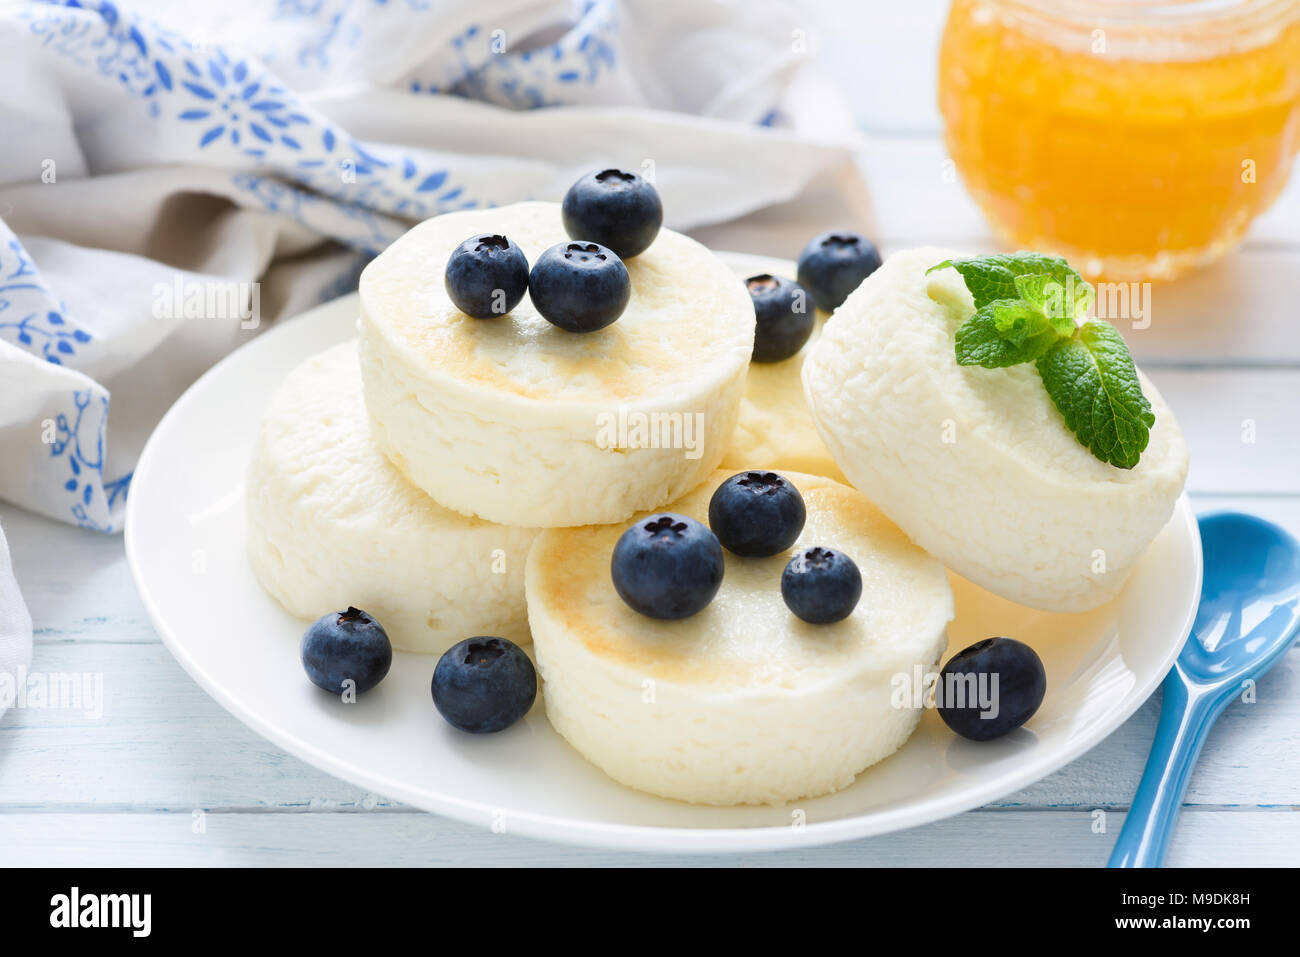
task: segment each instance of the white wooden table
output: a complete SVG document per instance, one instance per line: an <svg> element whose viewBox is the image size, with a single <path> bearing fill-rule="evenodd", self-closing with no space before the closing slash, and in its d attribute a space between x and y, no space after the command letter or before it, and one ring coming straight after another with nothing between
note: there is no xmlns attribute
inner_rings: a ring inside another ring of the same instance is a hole
<svg viewBox="0 0 1300 957"><path fill-rule="evenodd" d="M13 709L0 723L0 862L13 865L226 864L424 865L429 864L750 864L1103 865L1135 789L1154 729L1159 695L1094 751L1038 784L978 810L923 828L839 846L734 858L663 858L575 849L491 833L413 810L320 773L259 738L206 696L163 648L145 616L127 571L120 537L102 537L0 505L19 580L36 624L35 670L104 674L105 714L94 720L74 711ZM1188 488L1198 511L1229 508L1251 511L1300 532L1300 177L1277 206L1257 224L1245 249L1217 268L1174 286L1155 288L1151 328L1125 332L1141 363L1178 415L1194 456ZM905 18L886 4L864 4L855 29L831 33L829 56L845 80L869 76L855 103L863 120L881 131L862 160L874 198L877 234L886 250L926 243L992 249L985 226L957 183L945 182L928 77L942 0L915 0ZM1213 730L1193 779L1169 860L1170 865L1300 864L1300 813L1300 773L1300 649L1293 649L1259 685L1257 704L1233 704ZM917 83L888 79L905 68ZM1104 810L1106 833L1097 833L1098 809ZM767 249L774 255L793 255L798 249Z"/></svg>
<svg viewBox="0 0 1300 957"><path fill-rule="evenodd" d="M105 713L97 720L69 710L12 710L0 723L0 859L7 864L718 864L1103 864L1138 780L1155 724L1156 699L1084 758L1028 789L955 819L893 835L834 847L734 858L667 859L566 848L473 828L395 804L318 772L269 744L229 715L194 684L160 643L145 616L126 568L121 539L78 530L0 505L19 580L36 624L35 668L47 672L103 672ZM1208 273L1154 292L1151 328L1126 333L1141 362L1178 415L1192 450L1191 492L1197 509L1235 508L1254 512L1300 532L1300 184L1299 179L1238 255ZM1212 733L1193 780L1169 861L1174 864L1300 864L1300 813L1300 775L1300 649L1295 649L1259 684L1257 703L1232 705ZM886 249L928 241L989 248L983 224L955 184L941 184L938 140L925 134L876 138L864 160ZM1096 809L1106 810L1106 834L1095 833ZM1246 421L1254 422L1255 442L1242 441Z"/></svg>

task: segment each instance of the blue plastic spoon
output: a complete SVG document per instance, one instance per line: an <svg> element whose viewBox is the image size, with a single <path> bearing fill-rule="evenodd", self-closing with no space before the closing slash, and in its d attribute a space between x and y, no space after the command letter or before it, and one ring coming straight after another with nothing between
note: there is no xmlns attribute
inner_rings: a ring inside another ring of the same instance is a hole
<svg viewBox="0 0 1300 957"><path fill-rule="evenodd" d="M1154 742L1136 795L1109 862L1109 867L1159 867L1164 859L1190 776L1210 727L1230 702L1240 695L1246 682L1263 675L1292 643L1300 626L1300 546L1291 535L1270 522L1246 514L1224 512L1199 517L1204 567L1201 601L1189 638L1162 686L1163 700Z"/></svg>

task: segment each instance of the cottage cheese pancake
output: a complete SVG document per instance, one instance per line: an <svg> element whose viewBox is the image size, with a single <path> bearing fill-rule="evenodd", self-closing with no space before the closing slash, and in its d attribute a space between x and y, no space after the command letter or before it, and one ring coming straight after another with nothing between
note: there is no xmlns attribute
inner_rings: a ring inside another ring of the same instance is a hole
<svg viewBox="0 0 1300 957"><path fill-rule="evenodd" d="M361 276L360 358L367 402L377 443L408 478L448 508L502 523L525 526L557 526L622 521L639 509L653 508L697 485L719 462L736 421L753 339L754 313L744 286L701 244L663 229L649 249L626 263L631 283L631 300L619 320L587 335L567 332L546 322L527 296L509 315L473 320L454 307L444 290L444 265L450 252L467 236L485 232L505 233L534 262L547 248L567 240L557 204L525 203L496 209L448 214L416 226L373 262Z"/></svg>
<svg viewBox="0 0 1300 957"><path fill-rule="evenodd" d="M973 301L960 275L950 268L926 275L927 268L959 255L943 249L919 249L896 254L858 288L836 312L804 364L803 381L814 418L829 449L846 476L917 543L962 576L1015 602L1052 611L1083 611L1116 597L1132 567L1170 516L1187 474L1188 450L1172 413L1146 377L1140 381L1156 418L1148 444L1136 468L1120 469L1097 459L1069 432L1032 363L1000 369L958 365L954 355L954 330L973 313Z"/></svg>
<svg viewBox="0 0 1300 957"><path fill-rule="evenodd" d="M723 468L738 470L757 465L778 470L792 470L830 477L842 482L846 481L818 433L805 398L801 376L803 363L820 334L827 315L817 310L813 335L799 352L786 360L772 363L751 362L737 425L722 463ZM794 278L797 264L786 260L746 257L743 268L732 267L741 280L763 272L788 278Z"/></svg>
<svg viewBox="0 0 1300 957"><path fill-rule="evenodd" d="M935 665L946 643L945 625L953 616L953 596L942 566L913 545L857 491L822 477L784 472L802 493L808 514L803 532L792 548L771 558L744 559L727 552L721 590L705 609L682 621L655 620L638 614L621 601L610 579L611 553L625 525L543 531L529 557L527 579L529 615L550 723L581 753L621 783L666 797L707 805L775 804L845 788L861 770L897 751L914 729L921 712L891 704L891 678ZM795 550L819 544L843 551L858 563L864 592L853 614L834 625L814 625L798 620L785 605L779 585L783 568ZM665 509L706 521L711 494L731 473L719 470L700 487Z"/></svg>
<svg viewBox="0 0 1300 957"><path fill-rule="evenodd" d="M396 649L436 654L467 637L486 633L525 643L528 639L523 589L524 561L536 531L496 525L445 509L405 480L370 440L354 341L329 349L298 366L279 387L265 413L249 473L247 495L249 554L253 569L264 587L293 615L307 620L355 604L381 621Z"/></svg>

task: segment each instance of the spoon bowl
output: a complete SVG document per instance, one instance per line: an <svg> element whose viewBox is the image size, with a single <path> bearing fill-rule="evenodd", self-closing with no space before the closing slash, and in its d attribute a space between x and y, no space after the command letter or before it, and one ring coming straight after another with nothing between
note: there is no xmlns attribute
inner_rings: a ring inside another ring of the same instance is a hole
<svg viewBox="0 0 1300 957"><path fill-rule="evenodd" d="M1226 707L1249 684L1265 673L1292 644L1300 627L1300 543L1275 524L1243 513L1221 512L1199 517L1204 569L1201 600L1188 640L1162 686L1163 700L1156 734L1140 786L1110 860L1111 867L1159 866L1163 860L1190 776L1210 727Z"/></svg>
<svg viewBox="0 0 1300 957"><path fill-rule="evenodd" d="M1300 609L1300 547L1288 533L1268 521L1238 513L1216 513L1199 518L1205 568L1201 600L1189 639L1179 659L1190 679L1204 686L1231 683L1261 673L1290 645L1295 636Z"/></svg>

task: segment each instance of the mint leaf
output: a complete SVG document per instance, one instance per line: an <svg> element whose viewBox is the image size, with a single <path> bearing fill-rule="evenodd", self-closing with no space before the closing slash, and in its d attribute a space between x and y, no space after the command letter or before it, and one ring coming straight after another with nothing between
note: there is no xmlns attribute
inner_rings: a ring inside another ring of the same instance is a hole
<svg viewBox="0 0 1300 957"><path fill-rule="evenodd" d="M1046 318L1018 300L994 300L979 310L955 332L955 356L959 365L976 365L988 368L1001 368L1035 360L1044 354L1061 338Z"/></svg>
<svg viewBox="0 0 1300 957"><path fill-rule="evenodd" d="M1026 302L1019 300L996 300L982 309L991 312L994 325L1000 335L1014 345L1020 345L1031 337L1053 329L1049 319Z"/></svg>
<svg viewBox="0 0 1300 957"><path fill-rule="evenodd" d="M1086 283L1078 284L1068 275L1063 283L1057 276L1045 273L1015 276L1014 283L1022 299L1047 318L1061 335L1066 336L1073 334L1077 321L1084 319L1095 295L1091 286Z"/></svg>
<svg viewBox="0 0 1300 957"><path fill-rule="evenodd" d="M954 349L958 364L998 368L1034 361L1050 398L1077 439L1099 459L1120 468L1134 468L1146 447L1154 418L1126 344L1115 328L1102 321L1083 321L1096 295L1092 287L1063 259L1030 252L941 261L926 272L952 267L961 274L976 306L976 313L956 330Z"/></svg>
<svg viewBox="0 0 1300 957"><path fill-rule="evenodd" d="M1037 369L1051 399L1064 418L1066 425L1097 458L1119 468L1130 469L1136 466L1149 441L1149 431L1155 420L1150 404L1142 391L1133 360L1121 335L1108 323L1095 320L1084 323L1071 338L1061 340L1037 360Z"/></svg>
<svg viewBox="0 0 1300 957"><path fill-rule="evenodd" d="M1072 282L1075 289L1091 288L1086 282L1064 259L1026 251L1011 254L996 254L962 260L946 260L930 268L927 273L951 266L961 274L978 310L998 299L1020 299L1022 295L1015 282L1017 276L1044 275L1056 280L1063 287L1068 287Z"/></svg>

